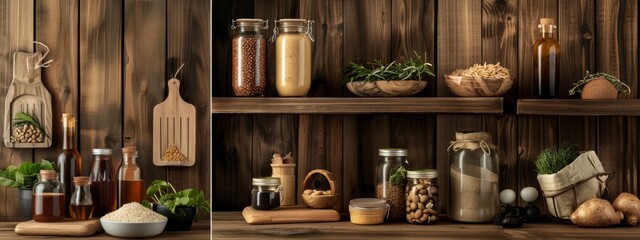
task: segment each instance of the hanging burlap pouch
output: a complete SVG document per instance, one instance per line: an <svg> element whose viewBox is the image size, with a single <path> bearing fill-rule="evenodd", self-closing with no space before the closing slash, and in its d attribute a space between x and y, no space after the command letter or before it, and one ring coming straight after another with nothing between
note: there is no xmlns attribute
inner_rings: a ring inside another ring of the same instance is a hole
<svg viewBox="0 0 640 240"><path fill-rule="evenodd" d="M611 173L606 173L598 157L594 151L587 151L578 156L573 162L554 174L538 174L537 177L549 214L558 220L568 220L575 209L581 204L587 200L596 197L601 198L606 192L606 188L607 182L612 178Z"/></svg>

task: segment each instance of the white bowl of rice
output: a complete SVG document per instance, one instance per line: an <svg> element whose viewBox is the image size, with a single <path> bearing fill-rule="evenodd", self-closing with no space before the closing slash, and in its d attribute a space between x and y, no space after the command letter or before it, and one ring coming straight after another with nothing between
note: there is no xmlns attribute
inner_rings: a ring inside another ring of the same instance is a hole
<svg viewBox="0 0 640 240"><path fill-rule="evenodd" d="M167 218L147 208L136 202L132 202L124 205L119 209L113 212L107 214L100 219L102 227L106 233L114 237L127 238L142 238L155 236L162 233L167 223Z"/></svg>

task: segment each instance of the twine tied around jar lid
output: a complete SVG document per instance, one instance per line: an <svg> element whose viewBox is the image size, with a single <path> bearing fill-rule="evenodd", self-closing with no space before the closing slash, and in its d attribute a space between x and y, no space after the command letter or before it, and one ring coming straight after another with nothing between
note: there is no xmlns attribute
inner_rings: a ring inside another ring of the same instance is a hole
<svg viewBox="0 0 640 240"><path fill-rule="evenodd" d="M470 133L456 132L456 141L451 141L450 145L447 149L447 151L453 150L454 151L458 151L464 149L471 150L475 150L479 148L487 155L491 155L491 149L496 149L496 146L492 144L492 137L490 133L486 132L474 132Z"/></svg>

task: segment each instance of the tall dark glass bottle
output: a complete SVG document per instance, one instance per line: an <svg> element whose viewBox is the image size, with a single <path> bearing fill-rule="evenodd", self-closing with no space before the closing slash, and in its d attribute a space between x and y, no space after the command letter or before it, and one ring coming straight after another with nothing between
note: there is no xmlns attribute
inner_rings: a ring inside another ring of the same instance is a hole
<svg viewBox="0 0 640 240"><path fill-rule="evenodd" d="M90 177L92 184L90 191L93 199L94 208L93 217L101 217L108 213L116 210L117 206L117 192L116 179L111 161L112 151L111 149L92 149L92 151L94 158L91 168Z"/></svg>
<svg viewBox="0 0 640 240"><path fill-rule="evenodd" d="M66 201L64 206L69 206L69 201L74 190L74 187L72 181L74 176L81 176L82 164L81 156L75 147L76 120L74 115L70 113L62 113L63 139L63 144L62 149L57 157L56 167L59 174L59 180L64 185ZM66 211L65 216L70 217L70 213L67 207L65 207Z"/></svg>
<svg viewBox="0 0 640 240"><path fill-rule="evenodd" d="M536 98L553 98L558 94L559 82L558 74L559 70L559 62L560 46L556 39L553 38L553 32L555 27L553 18L541 18L538 27L540 29L541 37L533 44L534 68L534 75L537 85Z"/></svg>

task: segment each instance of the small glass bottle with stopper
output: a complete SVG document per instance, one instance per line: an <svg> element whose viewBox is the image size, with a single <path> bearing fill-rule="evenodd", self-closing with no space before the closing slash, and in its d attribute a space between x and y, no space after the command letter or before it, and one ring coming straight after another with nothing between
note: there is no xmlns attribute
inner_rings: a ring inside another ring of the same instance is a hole
<svg viewBox="0 0 640 240"><path fill-rule="evenodd" d="M92 215L93 211L93 201L90 189L91 179L87 176L79 176L73 178L75 189L71 196L69 208L70 213L72 218L78 220L83 220L90 219Z"/></svg>
<svg viewBox="0 0 640 240"><path fill-rule="evenodd" d="M118 187L118 206L121 206L127 203L134 202L142 203L144 199L145 194L141 168L139 166L137 161L138 153L136 146L130 146L122 148L123 159L117 173Z"/></svg>
<svg viewBox="0 0 640 240"><path fill-rule="evenodd" d="M65 213L65 189L63 184L58 181L58 173L52 170L40 170L39 178L39 182L34 185L33 190L32 202L33 206L33 220L39 222L57 222L64 221Z"/></svg>
<svg viewBox="0 0 640 240"><path fill-rule="evenodd" d="M537 84L537 90L535 96L538 98L553 98L558 94L559 80L558 76L559 70L559 62L560 46L556 39L553 38L553 30L558 27L554 23L554 19L550 18L541 18L538 27L540 30L541 35L536 41L533 46L534 68L534 77Z"/></svg>

